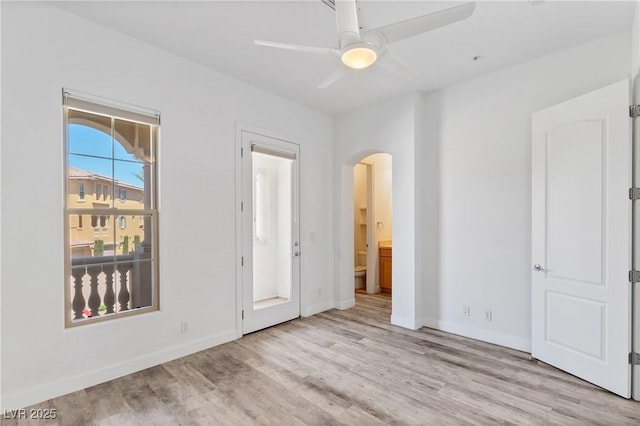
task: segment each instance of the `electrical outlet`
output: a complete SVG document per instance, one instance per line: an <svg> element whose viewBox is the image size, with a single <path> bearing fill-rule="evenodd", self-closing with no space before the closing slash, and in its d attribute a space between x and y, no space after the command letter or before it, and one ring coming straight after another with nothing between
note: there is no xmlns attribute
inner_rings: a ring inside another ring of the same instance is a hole
<svg viewBox="0 0 640 426"><path fill-rule="evenodd" d="M470 316L470 307L467 305L463 305L463 315L466 316Z"/></svg>
<svg viewBox="0 0 640 426"><path fill-rule="evenodd" d="M181 322L181 334L184 334L188 332L188 323L186 322Z"/></svg>
<svg viewBox="0 0 640 426"><path fill-rule="evenodd" d="M485 320L488 321L492 321L492 309L491 311L490 309L485 311Z"/></svg>

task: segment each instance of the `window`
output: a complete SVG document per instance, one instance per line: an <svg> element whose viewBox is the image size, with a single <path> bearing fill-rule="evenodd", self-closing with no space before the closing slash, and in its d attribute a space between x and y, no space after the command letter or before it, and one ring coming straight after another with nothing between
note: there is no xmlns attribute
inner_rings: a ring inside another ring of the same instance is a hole
<svg viewBox="0 0 640 426"><path fill-rule="evenodd" d="M254 241L258 242L261 244L267 244L267 237L269 216L270 182L268 170L264 168L256 168L254 171L254 187L255 189L253 195L254 199L253 206L253 219Z"/></svg>
<svg viewBox="0 0 640 426"><path fill-rule="evenodd" d="M89 99L84 95L65 91L63 100L67 178L65 202L66 225L65 304L65 322L67 326L75 326L158 309L157 236L158 225L156 169L159 126L159 115L155 112L116 105L111 101ZM126 236L127 215L140 218L140 226L129 229ZM85 204L85 189L95 190L95 200ZM140 203L125 203L128 191L132 200L145 200ZM83 221L92 225L83 230Z"/></svg>

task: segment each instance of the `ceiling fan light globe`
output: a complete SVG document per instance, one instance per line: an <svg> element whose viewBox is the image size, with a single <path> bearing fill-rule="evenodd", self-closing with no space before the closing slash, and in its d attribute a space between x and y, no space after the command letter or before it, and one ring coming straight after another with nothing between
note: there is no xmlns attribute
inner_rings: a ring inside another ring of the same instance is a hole
<svg viewBox="0 0 640 426"><path fill-rule="evenodd" d="M347 50L342 53L341 59L344 65L350 68L355 69L363 69L368 67L372 65L377 59L377 55L376 51L368 47L354 47Z"/></svg>

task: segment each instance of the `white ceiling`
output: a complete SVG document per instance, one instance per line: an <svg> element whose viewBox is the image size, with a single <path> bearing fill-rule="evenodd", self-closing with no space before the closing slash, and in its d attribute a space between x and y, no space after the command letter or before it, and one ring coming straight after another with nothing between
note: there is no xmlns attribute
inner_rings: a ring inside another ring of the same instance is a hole
<svg viewBox="0 0 640 426"><path fill-rule="evenodd" d="M339 57L322 56L257 46L252 43L256 39L322 46L338 46L334 12L319 0L289 1L263 1L134 2L94 1L55 2L58 6L77 14L284 97L331 114L339 113L392 95L411 91L437 89L603 36L630 28L634 9L633 1L536 2L536 6L525 0L506 2L480 1L469 19L391 45L390 50L418 71L419 77L413 80L404 80L379 68L352 72L327 89L316 89L317 85L339 66ZM360 0L360 25L365 28L373 28L450 7L465 2L401 1ZM476 54L484 57L478 63L471 60Z"/></svg>

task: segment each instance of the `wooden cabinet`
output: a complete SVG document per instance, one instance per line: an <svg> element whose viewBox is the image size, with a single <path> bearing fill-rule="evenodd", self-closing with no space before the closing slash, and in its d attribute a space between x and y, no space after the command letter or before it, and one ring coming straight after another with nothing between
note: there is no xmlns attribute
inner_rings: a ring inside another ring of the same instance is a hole
<svg viewBox="0 0 640 426"><path fill-rule="evenodd" d="M382 291L391 293L392 289L392 247L379 247L379 277L380 286Z"/></svg>

